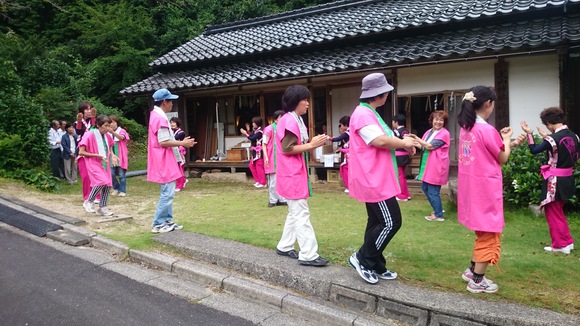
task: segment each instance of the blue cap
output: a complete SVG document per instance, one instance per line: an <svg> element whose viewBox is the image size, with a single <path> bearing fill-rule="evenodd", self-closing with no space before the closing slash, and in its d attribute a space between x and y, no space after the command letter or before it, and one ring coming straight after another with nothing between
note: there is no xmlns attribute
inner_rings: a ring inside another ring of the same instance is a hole
<svg viewBox="0 0 580 326"><path fill-rule="evenodd" d="M173 100L178 98L179 96L170 93L168 89L163 88L158 90L153 94L152 98L153 96L154 101Z"/></svg>

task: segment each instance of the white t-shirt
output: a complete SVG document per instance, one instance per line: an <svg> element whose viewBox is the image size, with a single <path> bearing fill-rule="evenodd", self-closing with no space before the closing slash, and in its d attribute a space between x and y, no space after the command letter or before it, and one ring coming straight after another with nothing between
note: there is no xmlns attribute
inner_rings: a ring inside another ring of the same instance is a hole
<svg viewBox="0 0 580 326"><path fill-rule="evenodd" d="M367 125L360 129L359 134L364 141L368 145L376 138L380 136L385 135L385 133L380 126L376 125Z"/></svg>

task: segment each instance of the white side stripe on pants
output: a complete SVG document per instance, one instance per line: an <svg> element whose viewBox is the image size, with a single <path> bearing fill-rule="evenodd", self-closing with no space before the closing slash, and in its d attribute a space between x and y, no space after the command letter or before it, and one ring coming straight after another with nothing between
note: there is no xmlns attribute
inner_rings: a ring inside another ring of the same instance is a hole
<svg viewBox="0 0 580 326"><path fill-rule="evenodd" d="M375 244L378 251L384 242L386 240L385 239L389 233L392 229L392 217L388 208L385 201L383 201L378 203L380 209L382 214L382 216L385 221L385 227L381 232L377 238Z"/></svg>

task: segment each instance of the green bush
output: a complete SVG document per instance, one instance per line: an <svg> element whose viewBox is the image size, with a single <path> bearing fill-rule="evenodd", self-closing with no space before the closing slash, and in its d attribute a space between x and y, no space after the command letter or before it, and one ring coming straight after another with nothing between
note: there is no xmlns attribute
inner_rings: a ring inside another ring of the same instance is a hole
<svg viewBox="0 0 580 326"><path fill-rule="evenodd" d="M18 169L24 167L25 163L25 155L22 146L22 141L20 135L10 135L0 132L0 152L3 155L0 155L0 169L9 170L13 170Z"/></svg>
<svg viewBox="0 0 580 326"><path fill-rule="evenodd" d="M50 192L56 192L60 190L60 184L58 179L46 171L41 169L35 168L37 169L18 169L9 171L0 169L0 176L2 177L9 178L21 181L29 185L32 185L38 189L43 191Z"/></svg>
<svg viewBox="0 0 580 326"><path fill-rule="evenodd" d="M541 194L542 178L540 174L540 166L546 164L547 160L545 152L534 155L531 154L526 143L512 150L510 158L507 163L502 166L503 180L504 200L519 206L526 206L530 204L539 204L541 200ZM580 198L580 161L578 161L575 168L574 173L576 184L576 193L575 197L571 198L567 204L568 208L580 208L580 201L577 199ZM538 144L544 140L536 136L535 142Z"/></svg>

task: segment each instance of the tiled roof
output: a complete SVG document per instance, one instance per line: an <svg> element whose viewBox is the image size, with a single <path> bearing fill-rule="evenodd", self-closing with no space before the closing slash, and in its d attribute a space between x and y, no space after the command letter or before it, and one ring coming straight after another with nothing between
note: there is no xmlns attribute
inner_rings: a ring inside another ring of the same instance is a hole
<svg viewBox="0 0 580 326"><path fill-rule="evenodd" d="M532 11L538 9L555 8L569 6L580 4L580 0L394 0L366 0L360 1L347 0L245 21L208 28L206 32L152 62L151 66L155 67L194 63L207 60L230 58L238 56L249 56L339 40L344 40L364 35L379 34L434 25L509 14Z"/></svg>
<svg viewBox="0 0 580 326"><path fill-rule="evenodd" d="M318 75L328 73L352 71L377 67L386 67L403 64L411 64L434 60L475 56L483 54L495 54L506 51L544 49L566 42L573 44L580 44L580 15L550 18L454 31L384 41L377 43L325 50L279 57L213 66L166 74L158 73L121 91L122 94L138 94L149 93L159 88L165 87L174 90L178 90L215 87Z"/></svg>

